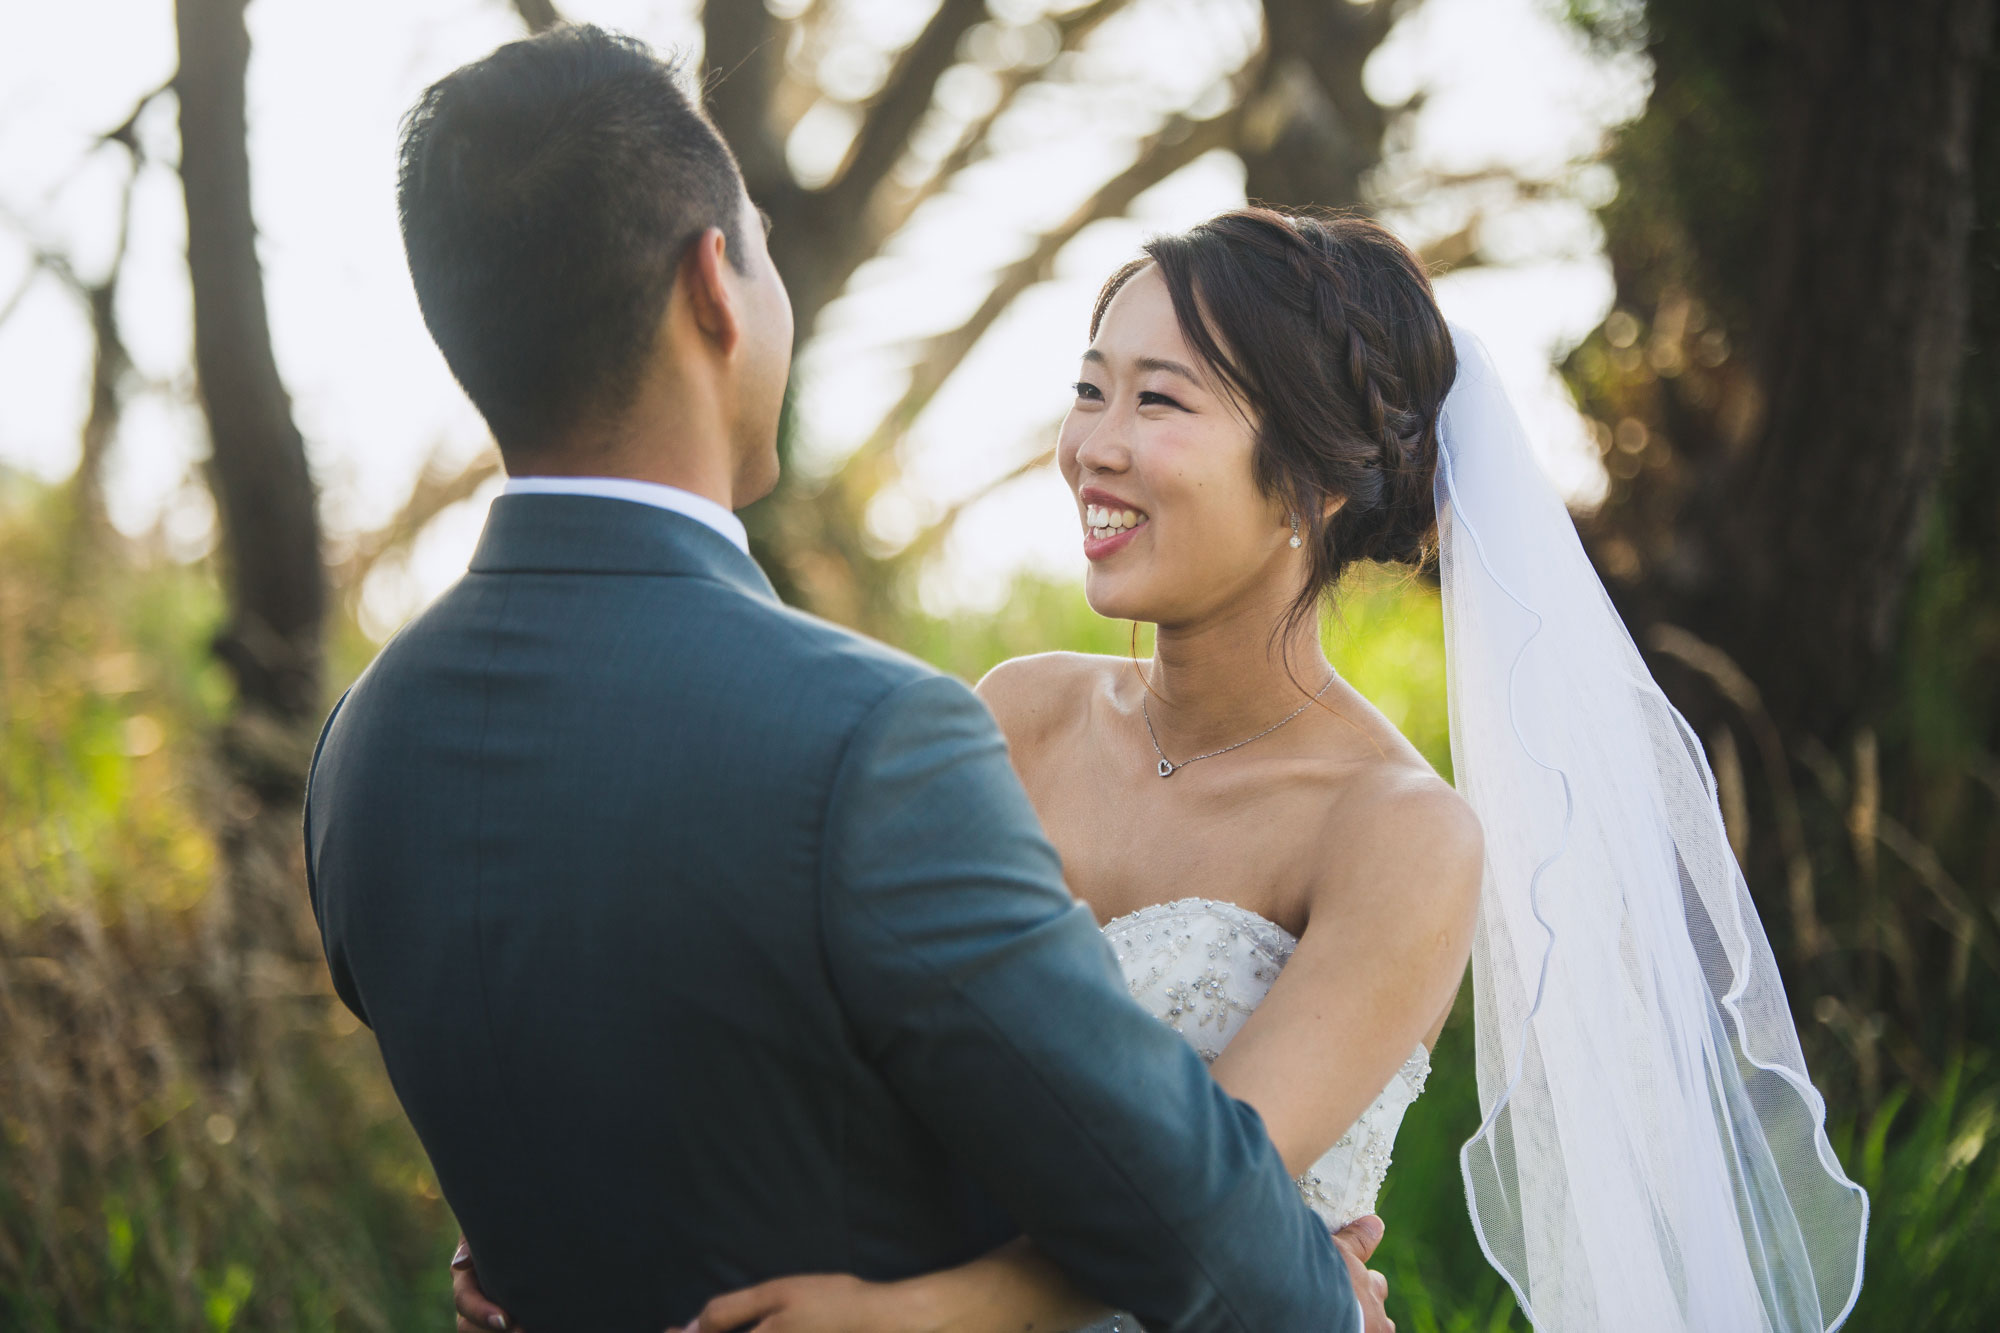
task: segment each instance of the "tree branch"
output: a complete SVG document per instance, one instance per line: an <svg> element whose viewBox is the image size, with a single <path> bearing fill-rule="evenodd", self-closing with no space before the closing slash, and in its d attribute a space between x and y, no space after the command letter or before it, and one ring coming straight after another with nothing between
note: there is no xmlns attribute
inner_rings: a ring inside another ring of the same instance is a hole
<svg viewBox="0 0 2000 1333"><path fill-rule="evenodd" d="M814 61L826 53L825 33L833 16L834 5L828 0L809 0L785 28L784 54L776 63L776 72L765 113L773 135L781 142L785 142L802 117L820 97L821 91L815 79Z"/></svg>
<svg viewBox="0 0 2000 1333"><path fill-rule="evenodd" d="M145 154L137 138L137 123L145 111L161 96L173 90L178 72L165 82L149 91L139 98L127 118L116 127L99 136L98 145L111 142L120 143L138 161L144 161Z"/></svg>
<svg viewBox="0 0 2000 1333"><path fill-rule="evenodd" d="M905 151L911 134L930 107L938 80L956 61L959 41L967 31L987 17L986 0L943 0L919 36L901 53L879 93L872 99L846 158L831 184L820 192L824 216L836 220L858 214Z"/></svg>
<svg viewBox="0 0 2000 1333"><path fill-rule="evenodd" d="M1954 931L1970 947L1976 948L1991 968L2000 973L2000 947L1995 944L1995 921L2000 921L2000 909L1989 906L1985 912L1946 869L1934 849L1915 836L1909 829L1887 812L1879 812L1875 839L1893 853L1932 892L1947 915L1956 923Z"/></svg>
<svg viewBox="0 0 2000 1333"><path fill-rule="evenodd" d="M944 542L965 512L1003 487L1051 462L1055 455L1054 447L1050 446L978 488L974 492L951 505L941 517L922 530L893 557L895 561L907 564L921 561ZM1052 425L1045 434L1053 434L1058 427Z"/></svg>
<svg viewBox="0 0 2000 1333"><path fill-rule="evenodd" d="M1421 248L1418 257L1431 277L1436 278L1446 272L1478 266L1478 230L1484 215L1476 214L1467 224L1451 234L1434 239Z"/></svg>
<svg viewBox="0 0 2000 1333"><path fill-rule="evenodd" d="M1542 199L1560 193L1562 181L1529 177L1505 166L1468 172L1419 171L1395 182L1389 188L1376 190L1373 196L1377 206L1389 207L1404 206L1430 200L1440 193L1499 186L1507 187L1509 193L1526 199Z"/></svg>
<svg viewBox="0 0 2000 1333"><path fill-rule="evenodd" d="M357 596L365 579L382 558L408 546L445 510L472 497L500 468L500 460L496 452L488 449L455 472L442 465L438 450L434 452L401 509L388 524L359 538L353 551L338 569L337 582L348 597Z"/></svg>
<svg viewBox="0 0 2000 1333"><path fill-rule="evenodd" d="M777 84L785 38L785 24L753 0L708 0L703 7L704 57L704 102L716 125L737 156L750 194L780 222L787 222L796 195L803 194L792 177L770 119L771 96Z"/></svg>
<svg viewBox="0 0 2000 1333"><path fill-rule="evenodd" d="M90 287L77 273L66 255L41 243L29 222L4 203L0 203L0 222L16 233L28 250L30 270L24 277L19 291L10 300L6 310L10 314L40 272L54 277L64 286L79 295L86 294Z"/></svg>
<svg viewBox="0 0 2000 1333"><path fill-rule="evenodd" d="M30 268L16 292L0 310L0 325L12 316L41 272L54 276L82 305L92 334L92 368L78 465L74 477L75 498L68 542L66 573L73 573L105 527L102 478L102 464L117 435L133 366L118 318L117 297L123 268L129 248L133 199L137 178L146 158L133 130L139 116L162 90L157 89L144 96L123 124L98 138L98 146L115 141L125 147L130 168L122 185L114 250L103 277L94 283L81 278L67 255L37 242L25 221L1 206L0 219L24 237L30 252Z"/></svg>
<svg viewBox="0 0 2000 1333"><path fill-rule="evenodd" d="M29 266L13 293L4 304L0 304L0 327L4 325L18 309L35 283L42 275L44 268L41 255L31 252Z"/></svg>
<svg viewBox="0 0 2000 1333"><path fill-rule="evenodd" d="M839 488L871 495L880 483L881 464L970 351L1020 294L1049 276L1055 258L1065 245L1092 222L1123 214L1139 194L1214 149L1230 146L1243 111L1240 105L1206 121L1192 122L1177 115L1146 141L1132 165L1104 185L1061 224L1039 237L1030 252L1003 270L983 304L963 325L932 340L928 351L916 365L903 396L834 476Z"/></svg>
<svg viewBox="0 0 2000 1333"><path fill-rule="evenodd" d="M71 532L71 561L79 560L107 525L103 494L103 466L122 419L125 383L134 369L118 318L117 303L119 285L129 246L133 197L142 159L135 141L121 138L133 159L121 195L118 232L113 257L103 280L82 291L93 334L93 360L88 413L84 424L76 480L77 500Z"/></svg>
<svg viewBox="0 0 2000 1333"><path fill-rule="evenodd" d="M512 0L513 7L523 23L531 33L540 34L566 21L552 0Z"/></svg>
<svg viewBox="0 0 2000 1333"><path fill-rule="evenodd" d="M875 209L871 219L871 241L875 247L897 232L923 204L945 188L958 173L979 159L985 152L993 126L1009 109L1023 89L1044 79L1060 55L1078 50L1091 34L1129 0L1095 0L1054 20L1062 37L1055 57L1038 65L1015 67L1000 75L1001 91L992 108L965 128L954 148L922 183L888 206Z"/></svg>
<svg viewBox="0 0 2000 1333"><path fill-rule="evenodd" d="M1814 876L1799 802L1785 744L1756 684L1726 652L1679 626L1657 622L1647 632L1646 645L1652 652L1674 659L1701 675L1739 711L1750 731L1778 807L1780 840L1786 863L1788 889L1798 963L1808 964L1827 948L1826 933L1818 917L1815 901Z"/></svg>

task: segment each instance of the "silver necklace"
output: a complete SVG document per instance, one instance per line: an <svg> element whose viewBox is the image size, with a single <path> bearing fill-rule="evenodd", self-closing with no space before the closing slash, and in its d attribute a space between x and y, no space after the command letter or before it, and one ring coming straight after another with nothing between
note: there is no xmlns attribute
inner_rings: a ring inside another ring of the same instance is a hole
<svg viewBox="0 0 2000 1333"><path fill-rule="evenodd" d="M1151 719L1146 697L1142 695L1142 712L1151 741L1159 760L1157 772L1161 778L1168 778L1179 769L1208 758L1216 757L1260 740L1294 720L1321 698L1338 678L1338 673L1334 672L1323 686L1307 702L1279 721L1252 736L1217 750L1198 755L1177 764L1167 758L1159 743Z"/></svg>

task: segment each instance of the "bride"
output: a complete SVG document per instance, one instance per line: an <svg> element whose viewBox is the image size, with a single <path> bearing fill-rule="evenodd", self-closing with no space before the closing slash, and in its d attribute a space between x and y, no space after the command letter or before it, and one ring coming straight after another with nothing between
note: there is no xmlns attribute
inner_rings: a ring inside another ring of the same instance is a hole
<svg viewBox="0 0 2000 1333"><path fill-rule="evenodd" d="M1532 460L1481 347L1447 327L1417 259L1372 220L1243 209L1149 244L1102 289L1057 455L1082 525L1089 604L1101 614L1158 627L1151 661L1052 653L1005 662L979 684L1076 895L1095 911L1134 995L1208 1059L1218 1083L1258 1111L1308 1204L1335 1231L1372 1212L1402 1115L1418 1095L1469 955L1474 959L1483 1124L1459 1161L1482 1247L1542 1329L1825 1329L1839 1325L1858 1290L1866 1200L1834 1161L1765 941L1729 853L1700 751L1651 681ZM1137 1329L1131 1319L1100 1308L1022 1240L957 1269L888 1283L828 1274L787 1278L716 1298L697 1319L702 1333ZM1456 791L1326 662L1318 611L1355 561L1421 564L1441 535Z"/></svg>

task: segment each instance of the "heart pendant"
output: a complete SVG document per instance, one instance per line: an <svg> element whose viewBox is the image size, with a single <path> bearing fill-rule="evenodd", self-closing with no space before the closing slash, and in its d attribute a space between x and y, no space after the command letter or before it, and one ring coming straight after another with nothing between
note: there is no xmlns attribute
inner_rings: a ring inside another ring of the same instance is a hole
<svg viewBox="0 0 2000 1333"><path fill-rule="evenodd" d="M1166 759L1163 758L1159 761L1158 770L1159 777L1166 778L1172 775L1175 770L1176 766Z"/></svg>

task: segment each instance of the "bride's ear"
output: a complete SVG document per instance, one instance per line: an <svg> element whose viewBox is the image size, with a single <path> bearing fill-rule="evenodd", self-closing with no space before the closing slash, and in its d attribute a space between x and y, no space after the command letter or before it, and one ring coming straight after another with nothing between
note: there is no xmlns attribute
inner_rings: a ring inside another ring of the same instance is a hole
<svg viewBox="0 0 2000 1333"><path fill-rule="evenodd" d="M696 327L725 357L733 352L742 338L741 310L729 280L733 270L727 252L726 237L720 228L710 227L692 242L682 260L676 280Z"/></svg>
<svg viewBox="0 0 2000 1333"><path fill-rule="evenodd" d="M1345 504L1347 499L1346 495L1334 495L1329 497L1324 501L1322 513L1322 521L1330 521Z"/></svg>

